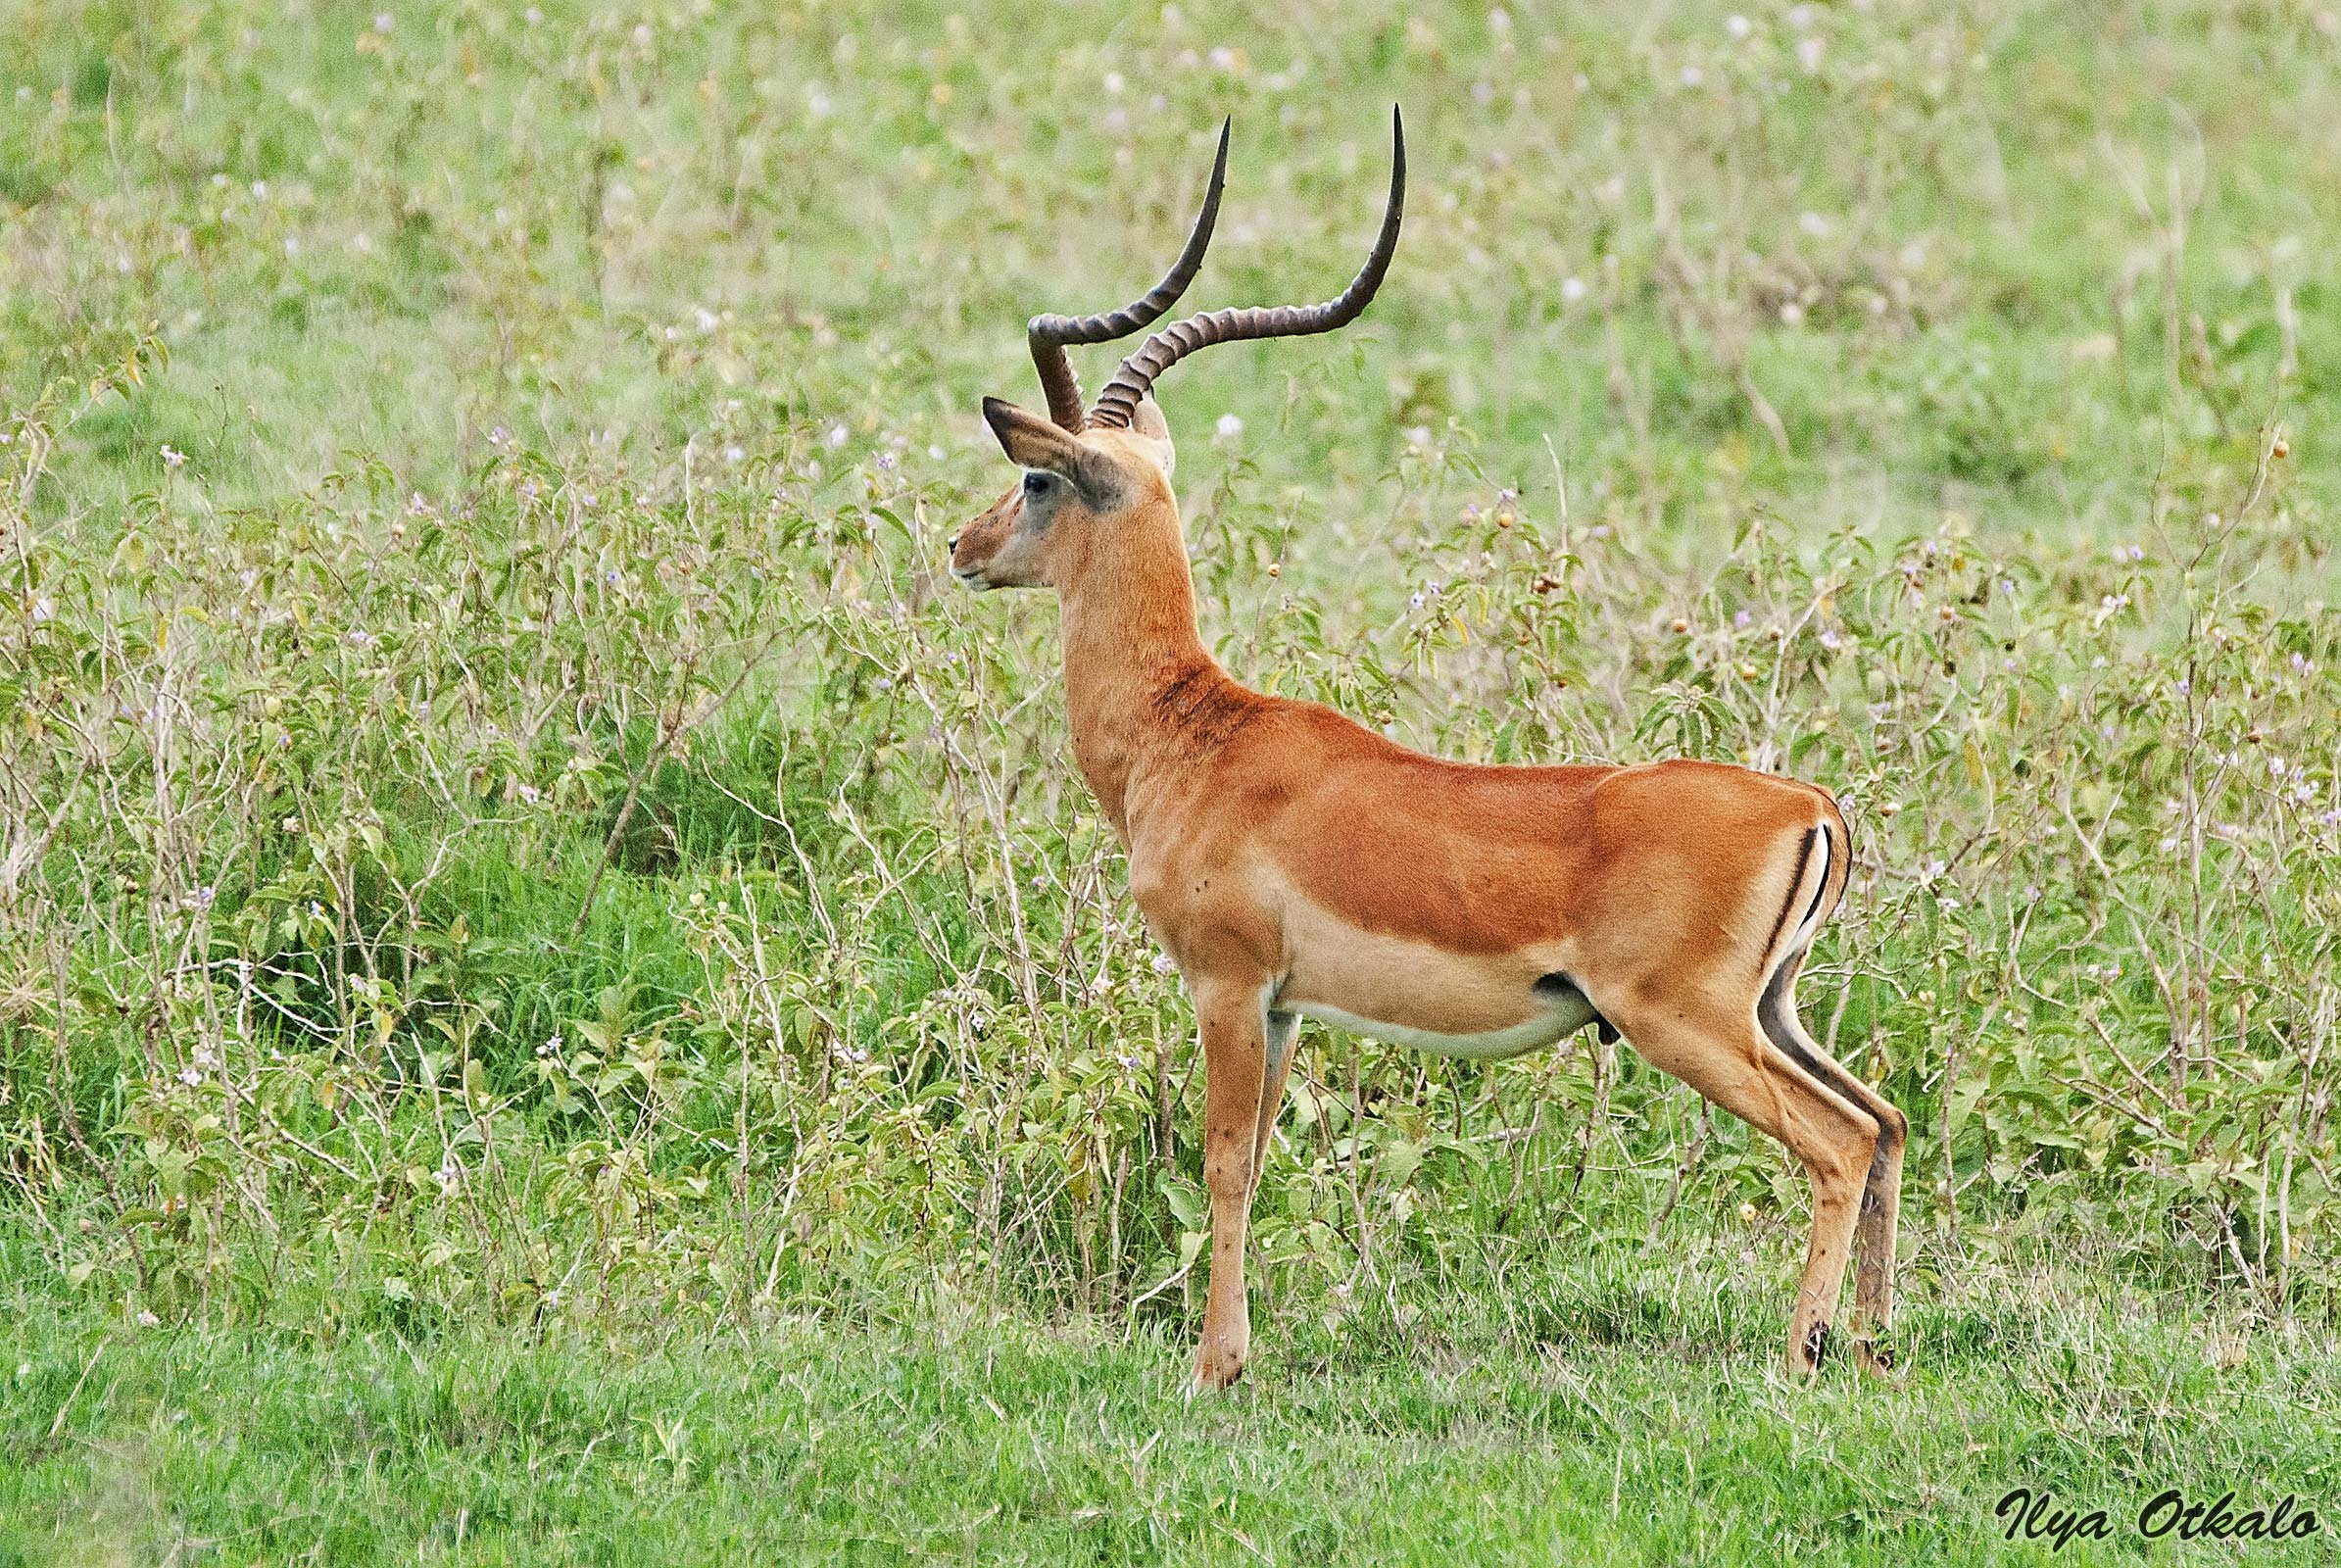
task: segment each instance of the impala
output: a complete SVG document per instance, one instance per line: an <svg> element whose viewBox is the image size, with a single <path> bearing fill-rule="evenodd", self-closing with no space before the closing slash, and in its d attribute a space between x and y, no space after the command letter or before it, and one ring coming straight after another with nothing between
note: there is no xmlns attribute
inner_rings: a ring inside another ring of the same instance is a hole
<svg viewBox="0 0 2341 1568"><path fill-rule="evenodd" d="M1359 317L1385 277L1399 234L1405 179L1403 127L1393 111L1393 167L1384 220L1365 264L1340 297L1319 306L1224 310L1186 318L1146 338L1088 410L1064 350L1134 334L1170 310L1199 267L1220 206L1229 141L1225 126L1201 210L1177 264L1146 297L1107 316L1035 318L1027 331L1050 416L987 398L982 413L1022 478L949 544L952 573L972 587L1051 586L1058 596L1073 758L1125 846L1133 898L1194 996L1205 1064L1204 1175L1213 1213L1208 1287L1195 1380L1218 1388L1241 1376L1250 1341L1244 1270L1249 1209L1303 1017L1434 1053L1494 1059L1547 1045L1589 1024L1623 1035L1645 1059L1785 1145L1810 1175L1813 1229L1785 1350L1791 1370L1809 1374L1822 1359L1850 1251L1859 1241L1851 1338L1865 1369L1886 1368L1904 1115L1812 1041L1792 998L1799 967L1841 897L1851 865L1846 821L1824 789L1746 768L1679 760L1632 765L1476 766L1414 753L1319 705L1257 694L1229 677L1203 646L1173 480L1174 447L1150 387L1179 359L1216 343L1332 331Z"/></svg>

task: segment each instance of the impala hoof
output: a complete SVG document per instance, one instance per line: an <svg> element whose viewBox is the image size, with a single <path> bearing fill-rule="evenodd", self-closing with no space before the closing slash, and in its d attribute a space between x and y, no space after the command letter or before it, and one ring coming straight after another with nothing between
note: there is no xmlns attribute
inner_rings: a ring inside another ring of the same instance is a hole
<svg viewBox="0 0 2341 1568"><path fill-rule="evenodd" d="M1239 1355L1206 1349L1198 1352L1194 1374L1195 1385L1201 1392L1217 1392L1231 1387L1243 1378L1245 1366L1244 1358Z"/></svg>
<svg viewBox="0 0 2341 1568"><path fill-rule="evenodd" d="M1902 1380L1895 1371L1896 1360L1892 1348L1868 1338L1858 1337L1852 1341L1854 1361L1864 1374L1879 1381L1899 1386Z"/></svg>

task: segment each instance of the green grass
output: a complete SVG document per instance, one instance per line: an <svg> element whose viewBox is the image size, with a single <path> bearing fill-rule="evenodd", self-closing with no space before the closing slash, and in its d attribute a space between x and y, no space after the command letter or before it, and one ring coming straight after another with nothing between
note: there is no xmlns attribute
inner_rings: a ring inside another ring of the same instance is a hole
<svg viewBox="0 0 2341 1568"><path fill-rule="evenodd" d="M1548 440L1580 472L1632 471L1636 514L1696 536L1719 466L1818 526L1949 505L2060 535L2115 527L2176 440L2254 426L2278 399L2304 431L2333 426L2333 217L2309 195L2333 183L2334 40L2311 12L2164 4L2103 12L1978 2L1923 18L1753 6L1745 40L1704 4L1635 28L1593 15L1490 26L1483 10L1373 11L1254 40L1243 8L1199 3L1103 27L1079 14L906 13L882 26L847 8L695 6L653 14L448 5L319 7L290 22L249 5L171 11L156 25L122 4L73 3L0 45L0 161L16 170L0 238L16 271L3 383L21 396L154 326L175 357L153 392L91 414L70 450L94 459L65 491L116 497L162 477L160 447L187 452L222 496L264 501L367 451L427 490L467 471L499 423L529 442L599 443L639 460L834 421L967 450L977 396L1026 388L1017 324L1040 308L1093 309L1136 291L1176 242L1223 113L1239 121L1229 210L1199 302L1320 292L1354 264L1376 199L1384 104L1402 101L1415 128L1414 217L1390 290L1342 343L1222 352L1165 384L1173 424L1193 437L1222 409L1277 433L1246 448L1272 473L1364 507L1400 427L1460 417L1499 477L1543 479Z"/></svg>
<svg viewBox="0 0 2341 1568"><path fill-rule="evenodd" d="M2116 1519L2058 1560L2219 1553L2138 1539L2127 1522L2157 1489L2333 1506L2341 1172L2341 621L2336 615L2341 29L2316 6L1741 5L1546 15L1484 5L1078 8L61 0L0 28L0 1562L733 1561L743 1557L1886 1562L2012 1554L1991 1507L2020 1482ZM1237 120L1228 200L1194 307L1325 295L1363 254L1398 101L1414 171L1399 261L1367 318L1341 336L1199 354L1163 381L1208 641L1235 671L1453 756L1509 761L1710 756L1824 781L1847 802L1858 872L1801 991L1815 1033L1910 1113L1898 1389L1775 1375L1807 1219L1801 1174L1623 1048L1452 1064L1309 1029L1256 1214L1253 1381L1226 1402L1182 1396L1203 1230L1192 1011L1134 917L1120 853L1069 760L1051 608L938 580L943 542L1008 481L978 398L1037 400L1023 319L1119 303L1149 282L1186 229L1220 116Z"/></svg>
<svg viewBox="0 0 2341 1568"><path fill-rule="evenodd" d="M1756 1312L1722 1268L1650 1260L1619 1274L1561 1262L1505 1306L1538 1317L1528 1333L1364 1312L1347 1328L1274 1335L1249 1383L1226 1399L1190 1396L1176 1336L1083 1323L1052 1332L952 1316L843 1336L801 1323L739 1333L645 1324L519 1336L463 1329L414 1342L383 1329L328 1341L282 1329L205 1323L129 1335L85 1315L37 1315L38 1338L0 1394L0 1424L24 1466L0 1478L1 1547L32 1563L210 1556L228 1562L687 1563L764 1558L832 1561L1820 1562L2048 1560L2046 1544L2008 1545L1997 1504L2018 1485L2110 1516L2111 1539L2076 1541L2056 1561L2167 1560L2178 1543L2140 1536L2139 1509L2169 1486L2207 1501L2232 1489L2248 1507L2328 1494L2341 1459L2333 1359L2290 1336L2233 1338L2128 1296L2111 1298L2049 1276L1975 1290L1958 1309L1922 1308L1911 1328L1918 1369L1892 1389L1838 1368L1808 1390L1780 1378L1766 1337L1733 1332ZM2251 1544L2250 1561L2326 1561L2330 1527L2306 1540Z"/></svg>

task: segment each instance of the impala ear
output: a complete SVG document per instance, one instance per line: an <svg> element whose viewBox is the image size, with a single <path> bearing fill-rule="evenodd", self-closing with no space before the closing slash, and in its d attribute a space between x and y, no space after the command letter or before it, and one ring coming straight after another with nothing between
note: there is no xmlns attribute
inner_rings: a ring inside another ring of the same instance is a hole
<svg viewBox="0 0 2341 1568"><path fill-rule="evenodd" d="M1165 477L1175 472L1175 447L1167 422L1158 405L1149 394L1141 400L1134 411L1130 426L1132 433L1147 441Z"/></svg>
<svg viewBox="0 0 2341 1568"><path fill-rule="evenodd" d="M1094 511L1114 505L1123 486L1112 465L1071 433L1001 399L987 397L983 404L984 416L1007 457L1020 466L1053 472L1067 480Z"/></svg>

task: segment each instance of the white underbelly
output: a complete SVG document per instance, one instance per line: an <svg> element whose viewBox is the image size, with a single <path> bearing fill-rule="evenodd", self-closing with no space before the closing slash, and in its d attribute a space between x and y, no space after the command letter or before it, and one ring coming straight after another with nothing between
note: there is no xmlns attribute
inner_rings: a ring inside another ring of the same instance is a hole
<svg viewBox="0 0 2341 1568"><path fill-rule="evenodd" d="M1290 1010L1330 1025L1378 1040L1445 1056L1475 1059L1498 1059L1513 1056L1553 1043L1592 1021L1597 1015L1590 1003L1580 996L1573 996L1536 1013L1523 1022L1498 1030L1474 1034L1444 1034L1363 1017L1316 1001L1295 1004Z"/></svg>

